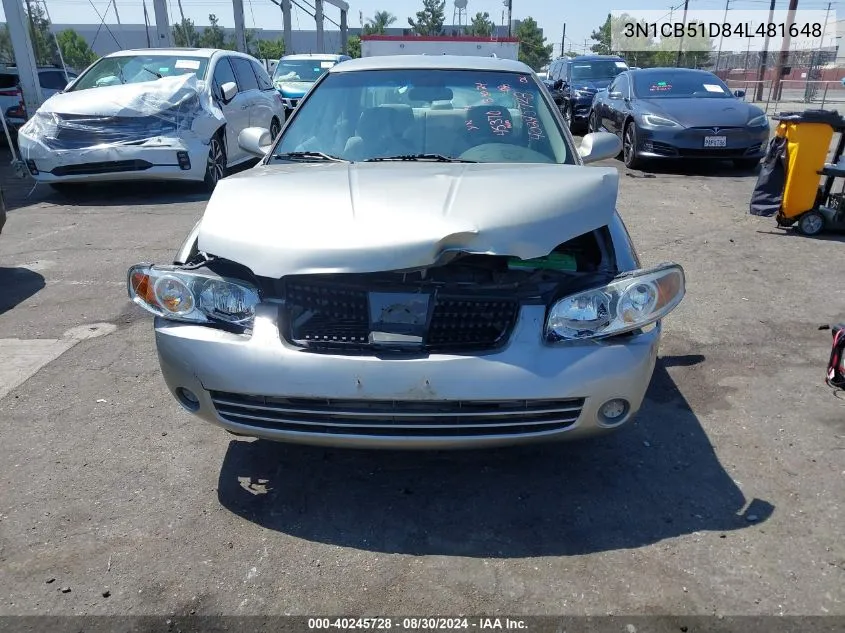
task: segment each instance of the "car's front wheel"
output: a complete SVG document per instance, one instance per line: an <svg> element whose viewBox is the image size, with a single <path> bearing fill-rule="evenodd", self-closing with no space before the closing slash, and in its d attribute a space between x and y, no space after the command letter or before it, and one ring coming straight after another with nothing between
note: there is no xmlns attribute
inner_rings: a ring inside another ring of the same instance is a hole
<svg viewBox="0 0 845 633"><path fill-rule="evenodd" d="M279 134L281 130L281 125L277 118L274 117L271 122L270 127L270 134L271 138L275 141Z"/></svg>
<svg viewBox="0 0 845 633"><path fill-rule="evenodd" d="M216 134L211 139L209 143L209 150L207 158L207 166L204 181L204 185L208 191L213 191L219 181L225 176L226 164L226 155L222 140L220 135Z"/></svg>
<svg viewBox="0 0 845 633"><path fill-rule="evenodd" d="M623 135L623 161L626 167L630 169L638 169L642 164L642 160L637 155L637 145L638 147L636 124L632 121L626 125Z"/></svg>
<svg viewBox="0 0 845 633"><path fill-rule="evenodd" d="M599 130L598 120L597 113L593 110L591 110L588 120L588 132L591 133L598 132Z"/></svg>

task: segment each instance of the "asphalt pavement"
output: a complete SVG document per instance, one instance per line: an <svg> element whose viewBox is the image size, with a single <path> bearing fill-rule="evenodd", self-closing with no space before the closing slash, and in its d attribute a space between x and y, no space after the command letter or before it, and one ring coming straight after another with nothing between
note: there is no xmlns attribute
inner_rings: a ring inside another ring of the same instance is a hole
<svg viewBox="0 0 845 633"><path fill-rule="evenodd" d="M185 413L167 392L157 365L150 317L128 302L124 285L127 267L141 261L168 262L203 210L206 197L193 187L149 185L91 188L68 198L1 173L11 212L0 242L0 372L9 388L0 402L0 615L47 614L589 614L845 614L845 402L823 383L832 335L820 327L845 319L844 236L806 238L776 228L774 220L747 215L755 175L723 166L693 166L656 173L628 172L616 161L605 162L620 168L619 208L646 265L672 259L685 267L688 297L668 319L650 394L637 422L611 436L583 442L475 452L409 453L325 450L238 439Z"/></svg>

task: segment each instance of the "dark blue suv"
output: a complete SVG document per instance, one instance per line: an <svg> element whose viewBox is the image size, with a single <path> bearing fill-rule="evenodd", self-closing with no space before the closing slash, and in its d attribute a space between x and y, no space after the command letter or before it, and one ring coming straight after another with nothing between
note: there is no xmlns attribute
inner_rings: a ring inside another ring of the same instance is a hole
<svg viewBox="0 0 845 633"><path fill-rule="evenodd" d="M598 90L606 88L618 74L628 69L628 65L623 58L611 55L586 55L569 58L561 58L552 62L549 68L548 78L552 94L556 102L573 133L581 133L586 130L590 110L594 95Z"/></svg>

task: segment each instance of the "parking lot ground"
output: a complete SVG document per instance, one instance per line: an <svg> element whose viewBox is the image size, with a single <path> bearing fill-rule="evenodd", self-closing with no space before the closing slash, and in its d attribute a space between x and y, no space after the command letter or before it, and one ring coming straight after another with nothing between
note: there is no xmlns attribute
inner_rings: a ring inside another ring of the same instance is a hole
<svg viewBox="0 0 845 633"><path fill-rule="evenodd" d="M154 185L89 190L69 199L17 182L7 190L11 209L0 243L0 365L17 363L16 385L0 400L0 614L610 614L845 614L845 402L823 384L832 335L819 327L845 318L844 236L800 237L746 213L755 175L721 167L691 166L663 173L626 172L617 161L605 162L621 169L619 207L646 265L674 259L687 269L688 296L668 321L651 390L636 423L610 436L585 442L472 452L410 453L329 450L241 440L188 416L168 394L159 373L149 317L128 302L123 282L127 266L140 261L168 261L204 208L204 197L191 188ZM37 350L24 360L21 349Z"/></svg>

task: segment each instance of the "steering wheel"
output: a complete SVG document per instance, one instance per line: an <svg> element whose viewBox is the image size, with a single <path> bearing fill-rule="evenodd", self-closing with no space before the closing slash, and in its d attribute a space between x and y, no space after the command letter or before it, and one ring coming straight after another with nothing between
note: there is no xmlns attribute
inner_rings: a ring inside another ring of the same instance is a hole
<svg viewBox="0 0 845 633"><path fill-rule="evenodd" d="M486 143L471 148L460 155L459 159L479 162L535 163L544 163L551 164L556 162L545 154L526 147L502 143Z"/></svg>

